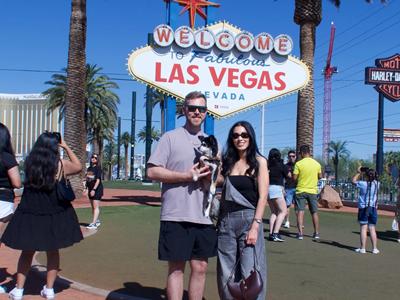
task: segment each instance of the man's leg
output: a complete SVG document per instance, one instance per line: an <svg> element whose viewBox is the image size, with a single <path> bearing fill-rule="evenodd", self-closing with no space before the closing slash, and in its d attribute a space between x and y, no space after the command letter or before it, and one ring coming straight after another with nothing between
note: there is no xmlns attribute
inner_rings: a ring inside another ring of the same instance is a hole
<svg viewBox="0 0 400 300"><path fill-rule="evenodd" d="M189 283L189 299L192 300L202 300L205 286L207 268L208 264L208 259L191 259L190 262L191 271Z"/></svg>
<svg viewBox="0 0 400 300"><path fill-rule="evenodd" d="M181 300L183 296L183 291L184 273L186 261L169 261L168 264L167 290L167 294L168 300Z"/></svg>
<svg viewBox="0 0 400 300"><path fill-rule="evenodd" d="M317 234L319 233L319 217L317 212L315 212L311 214L312 218L312 220L314 228L314 233Z"/></svg>

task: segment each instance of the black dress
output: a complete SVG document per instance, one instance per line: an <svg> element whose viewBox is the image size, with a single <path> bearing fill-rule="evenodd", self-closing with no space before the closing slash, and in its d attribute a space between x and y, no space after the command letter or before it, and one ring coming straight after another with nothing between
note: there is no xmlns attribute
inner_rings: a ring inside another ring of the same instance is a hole
<svg viewBox="0 0 400 300"><path fill-rule="evenodd" d="M2 242L10 248L22 250L47 251L56 250L67 247L82 240L83 238L76 213L70 202L59 202L54 189L50 191L43 191L31 188L25 188L22 196L21 201L3 235Z"/></svg>
<svg viewBox="0 0 400 300"><path fill-rule="evenodd" d="M92 166L87 169L86 184L86 188L87 186L88 190L89 199L96 200L101 200L102 197L104 192L103 189L102 181L101 176L102 178L102 172L100 167L98 166ZM91 197L90 193L93 189L95 185L97 179L101 180L95 191L95 195Z"/></svg>

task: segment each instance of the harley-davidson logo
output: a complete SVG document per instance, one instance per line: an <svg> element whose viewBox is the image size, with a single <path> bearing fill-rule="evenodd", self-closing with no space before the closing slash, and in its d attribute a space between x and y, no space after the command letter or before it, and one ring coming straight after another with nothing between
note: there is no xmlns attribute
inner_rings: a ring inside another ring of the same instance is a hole
<svg viewBox="0 0 400 300"><path fill-rule="evenodd" d="M370 67L366 68L366 72L365 81L366 84L374 84L377 91L381 93L387 98L393 102L400 101L400 54L396 54L390 57L384 58L376 59L375 63L376 67Z"/></svg>

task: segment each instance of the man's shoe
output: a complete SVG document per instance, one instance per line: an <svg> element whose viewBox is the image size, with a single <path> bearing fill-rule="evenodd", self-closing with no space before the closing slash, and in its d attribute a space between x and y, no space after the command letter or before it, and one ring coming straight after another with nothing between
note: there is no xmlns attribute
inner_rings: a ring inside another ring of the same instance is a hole
<svg viewBox="0 0 400 300"><path fill-rule="evenodd" d="M12 289L8 295L9 299L14 300L22 300L23 298L23 293L24 289L19 289L16 287Z"/></svg>
<svg viewBox="0 0 400 300"><path fill-rule="evenodd" d="M283 227L286 228L290 228L290 222L288 220L284 223Z"/></svg>
<svg viewBox="0 0 400 300"><path fill-rule="evenodd" d="M42 297L49 300L55 299L55 296L54 289L48 289L45 284L45 286L43 286L43 288L40 293L41 297Z"/></svg>
<svg viewBox="0 0 400 300"><path fill-rule="evenodd" d="M273 239L274 234L269 234L268 239L270 241L274 241L274 237Z"/></svg>
<svg viewBox="0 0 400 300"><path fill-rule="evenodd" d="M303 240L303 235L301 234L297 234L297 239L299 240Z"/></svg>
<svg viewBox="0 0 400 300"><path fill-rule="evenodd" d="M282 242L286 241L279 235L281 234L275 233L273 235L273 241L276 242Z"/></svg>
<svg viewBox="0 0 400 300"><path fill-rule="evenodd" d="M366 253L366 249L362 248L359 248L355 249L355 252L362 254L365 254Z"/></svg>
<svg viewBox="0 0 400 300"><path fill-rule="evenodd" d="M313 235L313 239L320 239L319 233L314 233Z"/></svg>
<svg viewBox="0 0 400 300"><path fill-rule="evenodd" d="M378 254L381 252L376 248L372 250L372 253L374 254Z"/></svg>
<svg viewBox="0 0 400 300"><path fill-rule="evenodd" d="M91 223L87 226L85 227L88 229L97 229L97 227L95 223Z"/></svg>

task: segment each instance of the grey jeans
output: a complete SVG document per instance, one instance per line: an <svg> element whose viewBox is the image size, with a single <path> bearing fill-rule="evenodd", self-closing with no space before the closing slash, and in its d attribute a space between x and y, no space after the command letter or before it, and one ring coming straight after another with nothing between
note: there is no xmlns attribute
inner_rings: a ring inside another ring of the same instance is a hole
<svg viewBox="0 0 400 300"><path fill-rule="evenodd" d="M255 209L243 209L237 211L225 213L220 221L218 229L218 251L217 276L218 288L220 299L225 300L229 300L233 299L227 287L227 282L238 257L245 246L245 238L253 221ZM266 300L267 274L267 268L265 244L263 226L259 226L259 232L255 248L258 264L257 268L260 272L263 280L264 285L263 290L256 300ZM246 247L243 252L240 262L240 270L236 270L235 281L238 281L249 276L254 264L254 256L252 247Z"/></svg>

